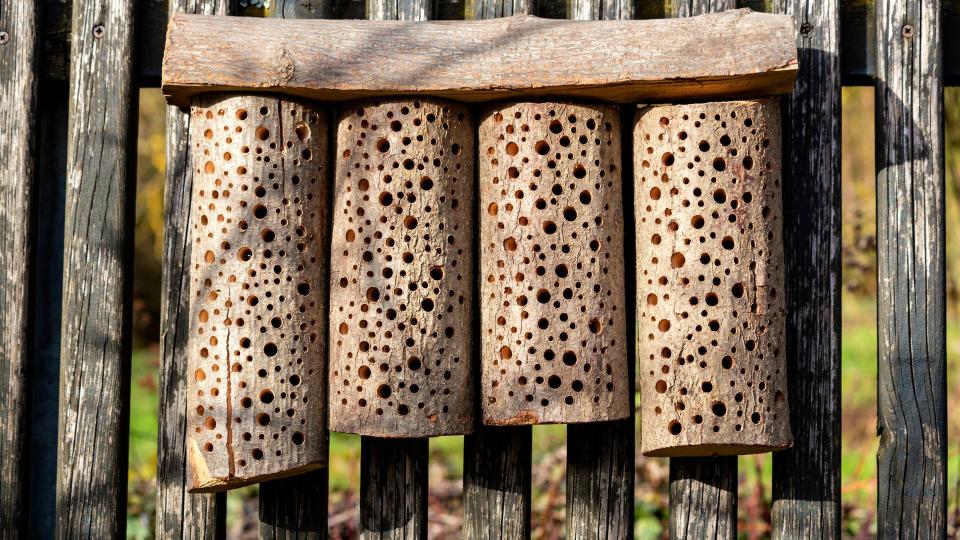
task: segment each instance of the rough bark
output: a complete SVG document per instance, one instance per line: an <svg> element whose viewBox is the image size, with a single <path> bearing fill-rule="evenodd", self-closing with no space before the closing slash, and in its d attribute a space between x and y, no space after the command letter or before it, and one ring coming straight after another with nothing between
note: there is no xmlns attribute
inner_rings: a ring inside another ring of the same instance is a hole
<svg viewBox="0 0 960 540"><path fill-rule="evenodd" d="M125 528L130 379L133 233L137 94L133 86L135 8L131 0L97 0L74 4L70 73L70 118L68 147L63 289L56 534L60 538L122 536Z"/></svg>
<svg viewBox="0 0 960 540"><path fill-rule="evenodd" d="M30 327L33 274L33 230L35 154L37 136L38 22L38 3L34 0L0 3L0 108L4 113L0 120L0 205L3 209L0 225L0 316L0 404L0 510L0 537L13 537L25 531L28 465L29 415L31 340Z"/></svg>
<svg viewBox="0 0 960 540"><path fill-rule="evenodd" d="M876 139L878 262L878 433L880 437L878 456L878 537L943 538L946 533L946 478L947 462L946 389L945 236L943 110L940 1L877 0L877 35Z"/></svg>
<svg viewBox="0 0 960 540"><path fill-rule="evenodd" d="M625 103L740 96L763 96L791 91L795 77L796 50L792 18L739 10L685 19L649 21L557 21L525 16L479 21L448 21L427 23L348 21L287 21L178 15L170 23L164 65L164 92L172 104L185 104L193 94L222 90L247 92L267 90L325 100L346 100L372 96L421 94L470 101L538 96L587 99ZM259 36L266 45L260 54L250 54L249 44ZM584 76L584 66L589 66L589 77Z"/></svg>
<svg viewBox="0 0 960 540"><path fill-rule="evenodd" d="M330 365L331 429L378 437L422 437L473 432L475 406L472 349L473 284L474 132L469 109L460 104L431 100L394 100L351 105L339 116L337 132L337 165L331 257Z"/></svg>
<svg viewBox="0 0 960 540"><path fill-rule="evenodd" d="M801 69L794 94L785 100L787 113L784 132L784 226L787 378L790 383L791 424L794 435L794 446L773 456L773 483L772 534L776 539L811 538L840 538L840 292L841 280L840 91L840 38L839 1L777 0L774 10L795 15Z"/></svg>
<svg viewBox="0 0 960 540"><path fill-rule="evenodd" d="M634 141L637 272L638 356L642 401L642 452L652 456L706 456L756 453L785 448L791 444L784 344L783 240L782 235L780 109L777 99L650 107L637 112Z"/></svg>
<svg viewBox="0 0 960 540"><path fill-rule="evenodd" d="M624 301L623 220L621 188L620 113L615 107L546 103L509 104L490 108L484 113L479 127L480 192L482 408L485 425L593 422L625 418L630 414Z"/></svg>
<svg viewBox="0 0 960 540"><path fill-rule="evenodd" d="M326 464L327 451L325 358L326 354L327 194L328 119L326 113L312 106L265 96L213 96L197 100L191 111L191 142L193 146L193 209L187 389L188 417L187 457L192 491L217 491L312 470Z"/></svg>

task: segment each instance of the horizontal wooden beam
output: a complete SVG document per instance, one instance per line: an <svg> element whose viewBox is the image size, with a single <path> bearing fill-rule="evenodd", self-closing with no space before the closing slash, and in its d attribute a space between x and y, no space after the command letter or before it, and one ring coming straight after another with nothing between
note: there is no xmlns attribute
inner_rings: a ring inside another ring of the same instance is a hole
<svg viewBox="0 0 960 540"><path fill-rule="evenodd" d="M176 15L169 25L163 68L163 91L171 104L186 106L193 95L224 91L254 92L265 91L330 101L389 95L427 95L469 101L525 97L580 98L618 103L747 97L789 93L794 85L797 53L793 23L790 16L738 10L684 19L608 21L560 21L521 15L507 18L476 21L417 22L333 20L288 20Z"/></svg>

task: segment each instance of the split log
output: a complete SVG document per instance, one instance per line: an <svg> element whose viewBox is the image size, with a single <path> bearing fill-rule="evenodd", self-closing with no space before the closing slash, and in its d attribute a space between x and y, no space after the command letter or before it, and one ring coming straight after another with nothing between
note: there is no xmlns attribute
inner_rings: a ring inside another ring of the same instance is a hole
<svg viewBox="0 0 960 540"><path fill-rule="evenodd" d="M495 425L593 422L626 418L630 413L625 325L620 112L616 107L576 105L563 103L522 103L493 107L483 115L479 128L481 220L482 403L484 424Z"/></svg>
<svg viewBox="0 0 960 540"><path fill-rule="evenodd" d="M434 22L379 21L287 20L178 15L170 22L163 68L163 90L171 104L187 105L191 95L219 91L270 91L322 100L342 100L391 95L427 95L470 101L539 96L625 103L704 98L756 97L791 92L795 78L797 57L792 17L740 11L675 20L559 21L521 15L502 19ZM251 53L251 43L263 43L263 48Z"/></svg>
<svg viewBox="0 0 960 540"><path fill-rule="evenodd" d="M470 110L463 105L433 100L399 100L364 103L346 108L339 118L337 130L337 162L331 256L330 339L330 418L332 430L376 437L422 437L473 432L475 403L472 370L473 207L475 146Z"/></svg>
<svg viewBox="0 0 960 540"><path fill-rule="evenodd" d="M638 356L642 403L642 452L655 456L699 456L749 454L785 448L791 444L786 377L784 330L784 282L781 199L780 108L775 98L766 100L651 107L637 112L634 145L637 270Z"/></svg>
<svg viewBox="0 0 960 540"><path fill-rule="evenodd" d="M217 491L297 474L323 466L327 458L325 355L326 351L326 261L328 184L325 175L328 147L327 114L310 106L264 96L209 96L198 100L192 109L191 128L194 162L191 286L191 322L188 388L188 460L193 491Z"/></svg>

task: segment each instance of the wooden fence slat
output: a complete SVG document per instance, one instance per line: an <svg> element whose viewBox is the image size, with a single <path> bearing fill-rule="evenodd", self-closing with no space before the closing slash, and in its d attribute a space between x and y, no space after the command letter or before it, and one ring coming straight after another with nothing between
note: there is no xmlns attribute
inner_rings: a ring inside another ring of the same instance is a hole
<svg viewBox="0 0 960 540"><path fill-rule="evenodd" d="M137 93L133 85L135 4L132 0L97 0L73 4L73 30L71 42L69 139L68 144L63 291L57 497L57 537L119 537L125 531L132 305L132 259L134 211Z"/></svg>
<svg viewBox="0 0 960 540"><path fill-rule="evenodd" d="M427 438L387 439L363 436L361 440L361 462L360 531L365 539L400 539L407 540L427 538L427 509L429 444ZM427 20L431 18L433 2L425 0L367 0L367 18L371 20Z"/></svg>
<svg viewBox="0 0 960 540"><path fill-rule="evenodd" d="M427 538L428 454L429 446L428 438L386 439L363 436L361 440L361 468L360 527L362 537L368 540L411 540Z"/></svg>
<svg viewBox="0 0 960 540"><path fill-rule="evenodd" d="M565 521L567 537L571 539L595 538L600 539L633 538L634 520L635 439L634 394L634 358L633 354L634 332L632 300L634 287L633 269L628 265L625 296L627 309L628 379L631 415L627 419L609 422L578 424L568 424L567 429L566 515ZM571 0L567 15L570 20L601 20L632 19L635 15L635 2L628 0ZM625 232L624 245L629 252L624 260L635 260L629 254L633 252L632 191L632 162L626 150L622 164L625 210ZM632 131L633 115L624 115L623 132L628 139ZM633 148L630 139L623 141L623 149Z"/></svg>
<svg viewBox="0 0 960 540"><path fill-rule="evenodd" d="M328 537L328 492L329 476L328 467L302 475L260 484L258 517L259 523L259 538L263 540L302 539L323 539ZM330 0L280 0L272 3L267 13L268 17L289 19L334 18L334 2ZM320 204L329 204L328 200Z"/></svg>
<svg viewBox="0 0 960 540"><path fill-rule="evenodd" d="M531 488L532 426L516 426L490 427L479 425L474 434L465 437L464 448L464 539L496 539L523 540L530 538L531 524ZM504 17L519 14L536 14L537 0L477 0L474 4L474 19L486 19Z"/></svg>
<svg viewBox="0 0 960 540"><path fill-rule="evenodd" d="M946 432L945 283L945 199L940 0L878 0L876 5L877 23L876 137L878 264L878 430L880 437L878 456L878 536L882 538L944 538L946 533Z"/></svg>
<svg viewBox="0 0 960 540"><path fill-rule="evenodd" d="M0 3L0 110L5 111L0 120L0 206L3 210L0 229L0 380L0 469L0 537L11 538L24 531L27 495L29 420L30 310L33 255L32 223L35 169L34 149L37 132L38 26L38 3L34 0Z"/></svg>
<svg viewBox="0 0 960 540"><path fill-rule="evenodd" d="M476 433L465 437L464 454L464 539L482 539L522 540L530 537L532 434L532 426L511 426L507 427L478 427Z"/></svg>
<svg viewBox="0 0 960 540"><path fill-rule="evenodd" d="M318 540L327 538L328 486L328 470L327 467L285 479L261 483L259 494L259 539L264 540Z"/></svg>
<svg viewBox="0 0 960 540"><path fill-rule="evenodd" d="M723 458L671 458L670 463L670 538L736 539L737 503L737 458ZM693 16L736 8L736 0L682 0L674 3L672 16L677 17Z"/></svg>
<svg viewBox="0 0 960 540"><path fill-rule="evenodd" d="M737 527L737 456L711 458L670 458L670 538L679 539L735 539Z"/></svg>
<svg viewBox="0 0 960 540"><path fill-rule="evenodd" d="M190 114L175 107L168 107L166 127L167 154L164 199L165 218L162 287L159 399L160 405L158 441L156 534L158 538L225 538L226 494L191 494L187 492L186 432L187 426L186 365L189 325L190 289L189 270L191 247L189 231L193 174L189 132ZM170 3L170 13L181 12L212 14L227 14L229 0L175 0Z"/></svg>
<svg viewBox="0 0 960 540"><path fill-rule="evenodd" d="M773 538L838 538L840 533L840 350L841 220L839 1L823 0L817 2L777 0L773 10L794 15L797 29L800 69L795 93L786 100L784 172L784 223L787 321L787 372L794 447L773 455L773 497L772 526Z"/></svg>

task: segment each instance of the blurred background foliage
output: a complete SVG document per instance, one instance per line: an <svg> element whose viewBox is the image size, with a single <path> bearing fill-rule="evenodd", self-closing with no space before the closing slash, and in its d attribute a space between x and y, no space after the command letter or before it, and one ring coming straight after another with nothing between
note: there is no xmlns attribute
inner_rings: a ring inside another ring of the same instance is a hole
<svg viewBox="0 0 960 540"><path fill-rule="evenodd" d="M842 237L843 286L842 393L842 479L843 537L863 539L875 537L876 467L876 287L876 228L873 89L869 88L843 88ZM155 512L158 354L165 150L165 106L158 90L145 90L141 93L135 264L135 343L131 415L130 488L128 499L128 537L152 538ZM954 436L960 426L960 382L956 376L960 358L960 337L958 333L958 291L960 287L960 246L957 235L960 230L960 89L948 89L945 95L946 123L948 315L948 375L950 446L949 537L957 538L960 519L960 441ZM555 539L563 536L564 498L565 429L560 425L534 428L533 512L534 538ZM462 510L462 437L442 437L430 441L430 538L459 538ZM359 473L359 437L334 434L331 440L330 489L330 526L332 538L356 538ZM749 539L769 538L771 458L767 455L740 458L739 537ZM636 467L636 538L652 539L667 538L667 460L638 457ZM228 498L228 525L231 538L256 538L256 486L231 492Z"/></svg>

